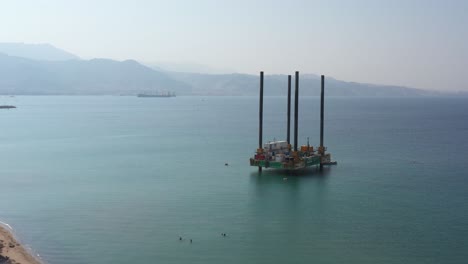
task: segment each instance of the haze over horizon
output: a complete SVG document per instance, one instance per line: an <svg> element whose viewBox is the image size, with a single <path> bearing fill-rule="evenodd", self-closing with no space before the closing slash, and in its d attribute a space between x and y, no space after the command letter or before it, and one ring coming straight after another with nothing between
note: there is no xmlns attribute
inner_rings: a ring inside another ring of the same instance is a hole
<svg viewBox="0 0 468 264"><path fill-rule="evenodd" d="M424 89L446 91L468 91L468 82L465 73L468 63L468 18L464 15L468 7L467 1L355 1L351 2L335 1L244 1L225 1L222 5L215 1L98 1L87 0L76 2L50 0L5 2L0 12L0 24L7 25L0 38L1 42L48 43L72 53L84 59L107 58L119 60L134 59L143 62L163 62L175 64L201 64L213 69L227 69L242 73L257 74L261 69L269 74L287 74L299 69L303 73L325 74L339 79L367 83L400 85Z"/></svg>

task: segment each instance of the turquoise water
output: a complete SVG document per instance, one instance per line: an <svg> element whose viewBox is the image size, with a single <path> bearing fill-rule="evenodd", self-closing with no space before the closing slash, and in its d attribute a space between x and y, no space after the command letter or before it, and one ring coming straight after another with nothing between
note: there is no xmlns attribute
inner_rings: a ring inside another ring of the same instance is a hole
<svg viewBox="0 0 468 264"><path fill-rule="evenodd" d="M327 98L325 143L339 165L320 172L315 170L288 176L270 171L258 175L255 168L248 166L248 160L257 146L258 97L185 97L169 98L24 96L4 99L20 108L0 111L0 220L11 224L22 241L28 244L50 264L123 263L467 263L468 249L468 99L456 98ZM268 96L265 100L265 140L285 139L285 99ZM300 144L309 137L313 145L318 145L319 99L305 96L300 103Z"/></svg>

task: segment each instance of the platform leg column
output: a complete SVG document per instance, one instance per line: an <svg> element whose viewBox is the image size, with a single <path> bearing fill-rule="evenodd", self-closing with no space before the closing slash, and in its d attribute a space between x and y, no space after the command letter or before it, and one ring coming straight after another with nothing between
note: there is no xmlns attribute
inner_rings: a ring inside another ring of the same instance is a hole
<svg viewBox="0 0 468 264"><path fill-rule="evenodd" d="M264 73L262 70L260 73L260 86L259 105L259 147L257 148L261 149L263 144L262 142L263 132L263 99ZM260 165L258 168L258 172L261 173L262 169L262 168Z"/></svg>

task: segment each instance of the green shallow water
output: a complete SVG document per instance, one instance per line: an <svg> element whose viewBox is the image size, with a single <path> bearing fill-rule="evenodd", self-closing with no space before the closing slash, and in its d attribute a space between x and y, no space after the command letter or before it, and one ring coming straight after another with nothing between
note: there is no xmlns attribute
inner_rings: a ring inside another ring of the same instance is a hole
<svg viewBox="0 0 468 264"><path fill-rule="evenodd" d="M4 99L20 108L0 111L0 220L11 224L22 241L28 244L50 264L116 263L466 263L468 239L468 98L327 98L325 143L338 165L320 172L315 170L289 176L273 171L266 171L260 176L248 162L257 146L258 97L179 97L173 98L24 96ZM285 99L277 97L265 97L264 140L285 139ZM300 144L305 143L307 136L317 146L319 138L319 99L305 96L300 102Z"/></svg>

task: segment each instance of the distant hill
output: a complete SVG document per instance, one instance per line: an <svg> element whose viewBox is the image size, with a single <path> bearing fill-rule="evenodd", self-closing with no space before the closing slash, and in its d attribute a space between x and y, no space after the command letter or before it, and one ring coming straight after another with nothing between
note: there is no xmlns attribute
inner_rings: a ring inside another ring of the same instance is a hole
<svg viewBox="0 0 468 264"><path fill-rule="evenodd" d="M79 57L48 44L0 43L0 94L23 94L104 95L131 95L161 91L175 92L179 95L258 95L259 76L255 75L233 73L229 74L189 73L170 71L182 66L178 65L163 65L148 67L133 60L119 61L104 59L81 60ZM378 85L341 81L327 76L326 81L326 96L415 96L448 95L440 93L405 87L388 85ZM287 91L287 75L265 75L265 95L285 95ZM310 74L301 74L300 79L300 95L319 95L320 80L318 75ZM199 65L182 65L191 69L204 69ZM467 92L450 95L467 96Z"/></svg>
<svg viewBox="0 0 468 264"><path fill-rule="evenodd" d="M206 74L186 73L170 72L169 75L173 78L191 85L193 94L208 95L258 95L259 77L255 75L241 74ZM361 83L340 81L333 78L326 77L326 90L327 96L416 96L437 95L437 93L424 90L397 86L365 84ZM287 95L287 75L266 75L264 81L265 95ZM318 96L320 92L320 76L311 74L302 74L300 77L300 91L302 95L314 96ZM292 76L292 85L294 89L294 76Z"/></svg>
<svg viewBox="0 0 468 264"><path fill-rule="evenodd" d="M56 61L41 61L0 54L0 94L30 94L34 95L43 94L57 94L78 95L82 94L97 95L113 95L124 94L133 95L144 92L169 91L174 91L178 94L190 94L191 90L190 86L182 82L177 81L165 74L151 69L132 60L122 61L123 62L106 59L80 60Z"/></svg>
<svg viewBox="0 0 468 264"><path fill-rule="evenodd" d="M37 60L59 61L66 60L77 60L81 58L73 54L55 47L50 44L36 44L14 43L0 43L0 53L6 54L12 56L27 58Z"/></svg>
<svg viewBox="0 0 468 264"><path fill-rule="evenodd" d="M200 64L192 63L180 63L160 62L150 62L144 64L156 70L166 71L171 72L185 72L190 73L213 74L223 74L235 72L234 70L220 68L216 68Z"/></svg>

